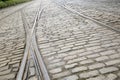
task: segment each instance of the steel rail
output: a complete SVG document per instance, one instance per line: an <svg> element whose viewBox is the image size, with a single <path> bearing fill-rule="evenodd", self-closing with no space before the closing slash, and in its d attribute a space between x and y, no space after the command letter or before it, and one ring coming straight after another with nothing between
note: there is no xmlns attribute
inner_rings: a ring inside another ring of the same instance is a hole
<svg viewBox="0 0 120 80"><path fill-rule="evenodd" d="M34 28L33 35L34 33L32 41L33 45L36 55L38 62L39 69L40 71L38 72L42 72L43 80L50 80L50 78L46 67L41 54L38 47L36 38L35 33L35 27L38 26L38 22L36 22L40 19L43 9L44 9L43 7L39 13L38 11L38 15L39 15L35 20L36 24L34 23L33 27L34 25L33 30Z"/></svg>
<svg viewBox="0 0 120 80"><path fill-rule="evenodd" d="M40 69L42 71L43 79L44 80L50 80L50 78L46 67L43 61L42 55L40 54L37 43L37 42L34 34L33 38L34 36L33 41L34 44L33 45L36 52L36 56L38 60Z"/></svg>
<svg viewBox="0 0 120 80"><path fill-rule="evenodd" d="M66 4L61 5L58 3L57 3L54 1L56 4L65 9L69 11L82 17L90 20L98 24L98 25L106 27L118 33L120 33L120 30L117 29L112 27L112 26L107 25L104 23L96 20L86 15L75 10L65 5Z"/></svg>
<svg viewBox="0 0 120 80"><path fill-rule="evenodd" d="M33 33L35 26L35 25L34 25L30 33L27 35L26 44L25 50L22 62L21 63L20 69L17 76L17 80L22 80L23 78L24 70L26 66L27 59L30 48L31 44L32 37L31 39L32 35L33 37ZM38 14L38 10L35 18L36 19L37 19ZM36 23L36 21L35 19L34 24ZM29 28L24 27L27 29Z"/></svg>
<svg viewBox="0 0 120 80"><path fill-rule="evenodd" d="M40 76L42 77L42 80L50 80L50 78L47 70L41 55L38 47L36 38L35 34L35 30L36 26L37 26L38 26L38 22L41 16L43 9L43 7L40 12L38 14L39 16L35 19L36 23L36 24L32 25L35 26L34 28L33 26L34 31L33 32L32 41L32 45L34 49L35 53L35 56L37 60L37 64L39 75Z"/></svg>
<svg viewBox="0 0 120 80"><path fill-rule="evenodd" d="M28 22L24 20L26 19L23 19L24 26L26 31L26 37L27 37L26 41L26 45L24 54L23 59L21 64L20 69L19 71L16 79L18 80L22 80L23 79L23 75L25 70L27 60L29 52L30 51L31 56L32 54L32 58L34 61L35 66L38 76L38 80L50 80L50 78L48 74L47 70L41 55L39 51L35 35L35 29L38 24L38 20L40 19L41 14L43 10L44 9L40 7L37 12L35 18L31 31L31 32L27 30L29 30L28 27L30 28L30 25L26 23ZM41 2L40 5L41 6Z"/></svg>

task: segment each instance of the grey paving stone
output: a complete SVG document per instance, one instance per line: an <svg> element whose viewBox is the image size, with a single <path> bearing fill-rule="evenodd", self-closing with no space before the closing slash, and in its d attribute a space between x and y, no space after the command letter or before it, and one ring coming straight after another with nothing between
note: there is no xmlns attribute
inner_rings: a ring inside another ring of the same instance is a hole
<svg viewBox="0 0 120 80"><path fill-rule="evenodd" d="M76 67L72 69L72 73L74 73L87 70L88 68L84 66L79 66L81 67Z"/></svg>
<svg viewBox="0 0 120 80"><path fill-rule="evenodd" d="M70 55L72 55L79 54L79 55L83 53L84 51L85 53L85 49L78 49L80 50L75 50L68 53Z"/></svg>
<svg viewBox="0 0 120 80"><path fill-rule="evenodd" d="M61 62L57 63L48 65L48 68L52 69L58 67L62 66L66 63L64 62Z"/></svg>
<svg viewBox="0 0 120 80"><path fill-rule="evenodd" d="M94 63L94 61L90 59L89 59L82 61L79 63L84 65L85 64L89 64Z"/></svg>
<svg viewBox="0 0 120 80"><path fill-rule="evenodd" d="M1 80L12 79L16 78L15 77L15 74L13 73L11 73L6 75L0 76L0 78Z"/></svg>
<svg viewBox="0 0 120 80"><path fill-rule="evenodd" d="M70 60L66 63L71 64L72 63L81 61L87 59L86 57L79 57L81 58L72 59L74 60Z"/></svg>
<svg viewBox="0 0 120 80"><path fill-rule="evenodd" d="M94 53L92 51L88 51L86 52L82 52L84 53L79 54L79 56L86 56Z"/></svg>
<svg viewBox="0 0 120 80"><path fill-rule="evenodd" d="M13 61L21 60L23 57L24 56L19 56L21 57L12 58L12 62Z"/></svg>
<svg viewBox="0 0 120 80"><path fill-rule="evenodd" d="M95 58L100 56L100 54L92 54L87 56L89 58Z"/></svg>
<svg viewBox="0 0 120 80"><path fill-rule="evenodd" d="M1 72L5 70L9 69L9 66L7 65L0 68L0 70Z"/></svg>
<svg viewBox="0 0 120 80"><path fill-rule="evenodd" d="M113 74L108 74L107 76L107 80L116 80L117 79L117 75Z"/></svg>
<svg viewBox="0 0 120 80"><path fill-rule="evenodd" d="M104 61L109 59L109 57L107 56L102 56L95 59L97 61Z"/></svg>
<svg viewBox="0 0 120 80"><path fill-rule="evenodd" d="M53 78L59 78L70 75L71 73L68 71L63 71L65 72L58 73L54 75L53 74Z"/></svg>
<svg viewBox="0 0 120 80"><path fill-rule="evenodd" d="M6 64L11 61L7 59L7 60L0 62L0 64L2 64L6 63Z"/></svg>
<svg viewBox="0 0 120 80"><path fill-rule="evenodd" d="M117 59L113 60L110 61L104 63L109 66L112 65L119 64L120 63L120 59Z"/></svg>
<svg viewBox="0 0 120 80"><path fill-rule="evenodd" d="M61 79L59 80L78 80L79 79L77 75L70 75L72 76L68 76Z"/></svg>
<svg viewBox="0 0 120 80"><path fill-rule="evenodd" d="M72 68L78 65L78 63L75 63L66 65L65 64L65 68L68 69Z"/></svg>
<svg viewBox="0 0 120 80"><path fill-rule="evenodd" d="M0 62L3 61L4 61L8 58L1 58L0 61Z"/></svg>
<svg viewBox="0 0 120 80"><path fill-rule="evenodd" d="M19 67L20 65L20 63L16 63L18 64L14 64L13 67Z"/></svg>
<svg viewBox="0 0 120 80"><path fill-rule="evenodd" d="M50 64L57 63L61 61L61 59L55 59L51 61Z"/></svg>
<svg viewBox="0 0 120 80"><path fill-rule="evenodd" d="M101 68L105 66L105 64L101 63L97 63L93 64L87 67L90 69L94 69Z"/></svg>
<svg viewBox="0 0 120 80"><path fill-rule="evenodd" d="M80 78L87 78L99 75L99 71L95 70L93 71L85 72L80 74L80 76L79 74Z"/></svg>
<svg viewBox="0 0 120 80"><path fill-rule="evenodd" d="M0 50L4 48L5 46L6 45L1 43L0 46Z"/></svg>
<svg viewBox="0 0 120 80"><path fill-rule="evenodd" d="M71 48L65 48L67 49L63 49L57 52L58 53L63 53L71 50Z"/></svg>
<svg viewBox="0 0 120 80"><path fill-rule="evenodd" d="M99 70L101 74L109 73L112 72L120 70L119 69L115 67L105 67L107 68L103 68Z"/></svg>
<svg viewBox="0 0 120 80"><path fill-rule="evenodd" d="M49 71L49 72L53 74L61 72L63 70L60 68L56 68Z"/></svg>
<svg viewBox="0 0 120 80"><path fill-rule="evenodd" d="M5 75L10 73L11 71L11 69L7 69L5 70L0 72L0 75Z"/></svg>
<svg viewBox="0 0 120 80"><path fill-rule="evenodd" d="M34 77L31 77L27 80L38 80L36 76L32 76Z"/></svg>
<svg viewBox="0 0 120 80"><path fill-rule="evenodd" d="M66 60L74 59L78 56L76 55L70 55L72 56L68 56L63 59Z"/></svg>
<svg viewBox="0 0 120 80"><path fill-rule="evenodd" d="M18 72L19 69L17 68L13 68L12 72L13 71L14 72Z"/></svg>
<svg viewBox="0 0 120 80"><path fill-rule="evenodd" d="M9 65L13 64L20 63L20 60L16 60L18 61L11 61L7 64L11 64Z"/></svg>
<svg viewBox="0 0 120 80"><path fill-rule="evenodd" d="M101 48L100 46L93 46L95 47L91 47L85 48L88 50L93 50Z"/></svg>
<svg viewBox="0 0 120 80"><path fill-rule="evenodd" d="M0 67L3 67L7 65L7 63L2 63L4 64L0 64Z"/></svg>
<svg viewBox="0 0 120 80"><path fill-rule="evenodd" d="M107 55L114 54L116 53L115 50L110 50L108 51L102 52L99 54L103 55Z"/></svg>
<svg viewBox="0 0 120 80"><path fill-rule="evenodd" d="M105 80L106 77L102 75L96 77L85 79L88 80Z"/></svg>
<svg viewBox="0 0 120 80"><path fill-rule="evenodd" d="M120 54L115 54L108 56L112 59L119 58L120 56Z"/></svg>

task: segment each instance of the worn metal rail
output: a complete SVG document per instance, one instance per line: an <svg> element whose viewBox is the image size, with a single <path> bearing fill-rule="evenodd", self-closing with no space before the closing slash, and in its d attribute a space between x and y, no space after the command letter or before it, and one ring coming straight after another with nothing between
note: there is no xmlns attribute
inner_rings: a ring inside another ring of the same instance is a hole
<svg viewBox="0 0 120 80"><path fill-rule="evenodd" d="M37 77L38 80L50 80L50 78L47 70L41 55L39 50L38 47L36 39L36 33L35 35L36 30L35 32L37 25L38 27L38 22L41 16L43 9L41 6L41 2L40 5L40 7L39 7L35 16L34 22L32 28L31 27L31 26L27 21L25 18L24 10L23 12L22 10L23 17L22 15L23 23L25 28L26 36L26 44L24 54L23 59L21 63L21 64L16 80L27 80L28 78L28 70L30 62L30 55L31 55L35 66Z"/></svg>
<svg viewBox="0 0 120 80"><path fill-rule="evenodd" d="M71 8L66 5L65 4L66 1L64 0L64 3L61 3L61 4L54 1L53 2L57 4L59 6L67 10L68 11L78 15L82 17L90 20L98 24L99 25L106 27L118 33L120 33L120 30L117 29L111 26L107 25L104 23L96 20L86 15L75 10Z"/></svg>

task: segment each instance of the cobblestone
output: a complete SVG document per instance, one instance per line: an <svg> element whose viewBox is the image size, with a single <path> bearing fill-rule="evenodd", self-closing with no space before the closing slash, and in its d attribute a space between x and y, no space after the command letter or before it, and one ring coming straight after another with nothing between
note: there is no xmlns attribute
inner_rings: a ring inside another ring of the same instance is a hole
<svg viewBox="0 0 120 80"><path fill-rule="evenodd" d="M56 63L61 61L61 59L55 59L51 61L50 64L52 63Z"/></svg>
<svg viewBox="0 0 120 80"><path fill-rule="evenodd" d="M101 63L98 63L88 66L89 69L94 69L101 68L105 66L105 64Z"/></svg>
<svg viewBox="0 0 120 80"><path fill-rule="evenodd" d="M117 79L117 76L114 74L110 74L107 76L107 80L113 80Z"/></svg>
<svg viewBox="0 0 120 80"><path fill-rule="evenodd" d="M118 68L114 67L106 67L108 68L104 68L100 69L100 72L103 74L113 72L118 70Z"/></svg>
<svg viewBox="0 0 120 80"><path fill-rule="evenodd" d="M82 67L76 67L72 69L72 73L74 73L87 70L88 68L84 66L80 66Z"/></svg>
<svg viewBox="0 0 120 80"><path fill-rule="evenodd" d="M48 72L55 74L56 73L58 73L62 71L62 69L60 68L55 68L57 69L53 69Z"/></svg>
<svg viewBox="0 0 120 80"><path fill-rule="evenodd" d="M94 63L94 61L90 59L82 61L81 60L80 64L89 64Z"/></svg>
<svg viewBox="0 0 120 80"><path fill-rule="evenodd" d="M47 67L51 69L64 65L66 63L64 62L61 62L57 63L51 64Z"/></svg>
<svg viewBox="0 0 120 80"><path fill-rule="evenodd" d="M115 52L115 50L111 50L107 51L100 53L102 55L108 55L116 53Z"/></svg>
<svg viewBox="0 0 120 80"><path fill-rule="evenodd" d="M86 79L89 80L105 80L105 76L101 75L93 78Z"/></svg>
<svg viewBox="0 0 120 80"><path fill-rule="evenodd" d="M75 55L71 55L73 56L68 56L63 59L66 60L74 59L78 56Z"/></svg>
<svg viewBox="0 0 120 80"><path fill-rule="evenodd" d="M67 77L66 77L62 79L59 80L78 80L79 79L78 76L74 75L72 75Z"/></svg>
<svg viewBox="0 0 120 80"><path fill-rule="evenodd" d="M99 73L96 69L95 71L85 72L80 74L80 78L87 78L99 75Z"/></svg>
<svg viewBox="0 0 120 80"><path fill-rule="evenodd" d="M100 46L93 46L95 47L90 47L86 49L88 50L93 50L101 48Z"/></svg>
<svg viewBox="0 0 120 80"><path fill-rule="evenodd" d="M104 61L109 59L109 57L107 56L101 56L103 57L99 57L94 60L98 61Z"/></svg>
<svg viewBox="0 0 120 80"><path fill-rule="evenodd" d="M9 69L9 66L4 66L0 68L0 71L3 71Z"/></svg>
<svg viewBox="0 0 120 80"><path fill-rule="evenodd" d="M82 53L86 50L84 49L80 49L78 50L72 51L67 54L72 55L73 55Z"/></svg>
<svg viewBox="0 0 120 80"><path fill-rule="evenodd" d="M49 72L51 79L56 80L72 80L76 79L81 80L109 80L108 75L110 74L114 74L110 76L115 77L113 80L116 79L115 75L119 76L117 74L119 70L119 57L118 55L120 46L119 48L120 41L119 43L120 36L119 34L109 29L95 23L91 21L71 13L67 12L64 9L60 8L55 4L48 0L45 0L44 4L45 6L48 2L49 3L45 9L44 10L40 20L38 23L38 26L36 31L40 50L47 68ZM110 61L118 60L118 63L117 61L113 62L110 62Z"/></svg>
<svg viewBox="0 0 120 80"><path fill-rule="evenodd" d="M11 71L11 69L6 69L8 70L5 70L1 72L0 71L0 75L2 75L9 74Z"/></svg>
<svg viewBox="0 0 120 80"><path fill-rule="evenodd" d="M0 64L0 68L8 64L6 63L2 63L4 64Z"/></svg>
<svg viewBox="0 0 120 80"><path fill-rule="evenodd" d="M89 52L85 52L78 55L80 56L84 56L94 53L91 51L87 51Z"/></svg>
<svg viewBox="0 0 120 80"><path fill-rule="evenodd" d="M0 79L3 80L15 80L16 78L17 73L19 69L20 65L14 64L16 63L20 64L21 61L23 56L24 48L25 42L24 44L25 38L25 34L23 25L21 17L21 13L20 12L17 12L13 13L10 15L0 20L0 26L1 24L0 29ZM11 8L6 8L5 14L2 14L0 17L5 15L11 13L11 11L15 9L15 10L19 9L20 6L16 8L16 6ZM23 6L22 4L21 7ZM1 10L0 13L1 15ZM4 9L3 10L4 12ZM22 58L19 58L20 57Z"/></svg>
<svg viewBox="0 0 120 80"><path fill-rule="evenodd" d="M72 74L68 71L66 71L53 75L53 78L58 78L66 76Z"/></svg>
<svg viewBox="0 0 120 80"><path fill-rule="evenodd" d="M112 59L119 58L120 56L120 54L115 54L108 56Z"/></svg>
<svg viewBox="0 0 120 80"><path fill-rule="evenodd" d="M67 69L72 68L78 65L78 63L72 63L74 64L65 65L66 70Z"/></svg>
<svg viewBox="0 0 120 80"><path fill-rule="evenodd" d="M35 76L31 77L30 76L29 80L37 80L37 77L33 77Z"/></svg>
<svg viewBox="0 0 120 80"><path fill-rule="evenodd" d="M68 64L81 61L87 59L86 57L81 57L76 59L70 60L67 62Z"/></svg>
<svg viewBox="0 0 120 80"><path fill-rule="evenodd" d="M15 78L15 74L13 73L9 74L1 76L0 75L1 79L0 77L1 80L10 79L14 79Z"/></svg>
<svg viewBox="0 0 120 80"><path fill-rule="evenodd" d="M109 66L112 65L119 64L120 63L120 59L117 59L115 60L110 61L104 63Z"/></svg>
<svg viewBox="0 0 120 80"><path fill-rule="evenodd" d="M98 54L91 54L93 55L89 55L86 57L91 58L95 58L101 56Z"/></svg>
<svg viewBox="0 0 120 80"><path fill-rule="evenodd" d="M68 51L72 49L70 48L65 48L67 49L63 49L57 52L58 53L63 53Z"/></svg>
<svg viewBox="0 0 120 80"><path fill-rule="evenodd" d="M106 76L101 75L96 77L87 79L88 80L116 80L117 78L118 77L114 74L109 74Z"/></svg>

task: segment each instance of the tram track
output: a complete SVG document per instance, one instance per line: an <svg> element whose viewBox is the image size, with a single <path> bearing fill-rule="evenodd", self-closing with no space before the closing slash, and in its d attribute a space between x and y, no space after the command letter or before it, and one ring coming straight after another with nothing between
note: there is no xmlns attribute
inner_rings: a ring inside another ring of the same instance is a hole
<svg viewBox="0 0 120 80"><path fill-rule="evenodd" d="M106 27L118 33L120 33L120 30L117 29L111 26L107 25L104 23L94 19L86 15L75 10L65 5L65 0L63 4L60 4L54 1L53 2L55 3L59 6L74 14L76 14L84 18L92 21L98 24L99 25Z"/></svg>
<svg viewBox="0 0 120 80"><path fill-rule="evenodd" d="M35 32L37 25L38 27L38 22L41 16L42 12L44 8L42 8L41 3L43 2L40 2L40 5L38 9L34 18L33 26L30 25L25 18L24 11L22 11L23 16L22 17L25 30L26 34L26 44L23 58L21 64L16 80L28 80L28 69L30 65L30 56L31 54L35 67L35 68L37 75L37 79L40 80L50 80L50 78L45 65L39 50L38 47L36 37L36 32L35 34L36 30Z"/></svg>
<svg viewBox="0 0 120 80"><path fill-rule="evenodd" d="M26 66L23 68L27 71L25 72L27 77L27 73L29 65L29 59L28 55L31 54L32 56L33 61L34 59L34 63L35 65L36 71L39 71L37 72L38 78L38 80L50 80L49 75L47 71L46 67L44 63L41 55L40 54L37 44L35 33L36 31L35 32L36 27L38 24L37 23L39 19L37 18L41 16L42 11L40 8L37 12L39 13L35 15L38 17L36 18L35 18L32 28L32 30L31 28L30 31L28 31L27 30L29 30L30 29L29 28L26 28L26 30L27 34L28 36L26 41L27 45L26 43L26 49L25 48L26 51L25 55L26 53L26 59L25 60L27 62L24 62L24 60L22 61L25 63L22 63ZM60 6L75 14L82 16L82 17L90 20L102 26L108 27L109 28L119 33L119 31L117 31L106 25L97 21L95 21L95 20L83 15L76 11L71 9L71 8L64 6ZM28 25L30 24L26 24L28 23L24 21L26 25ZM27 67L26 65L24 64L27 63L28 63ZM23 80L25 80L26 78L25 76ZM20 76L21 79L17 79L19 80L22 80L22 79ZM26 50L27 49L28 47L28 50ZM26 26L28 27L30 26Z"/></svg>

